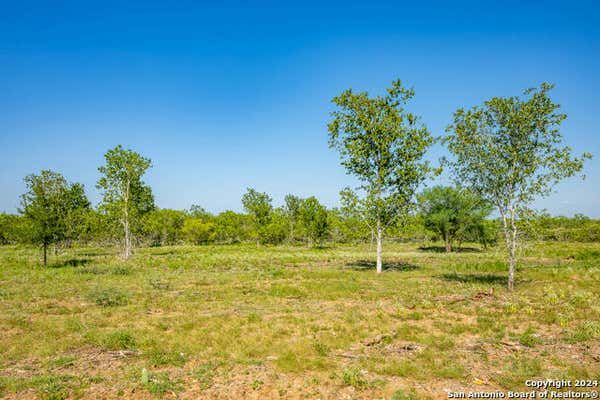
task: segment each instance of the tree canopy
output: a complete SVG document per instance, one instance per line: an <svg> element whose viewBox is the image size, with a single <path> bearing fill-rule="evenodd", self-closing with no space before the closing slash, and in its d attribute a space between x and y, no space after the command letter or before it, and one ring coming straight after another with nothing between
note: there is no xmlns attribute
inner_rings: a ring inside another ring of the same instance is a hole
<svg viewBox="0 0 600 400"><path fill-rule="evenodd" d="M330 147L339 151L342 164L348 173L354 175L361 183L359 188L365 195L361 198L353 193L355 207L377 237L377 271L382 272L381 250L383 234L386 228L413 205L415 192L431 171L429 164L422 158L435 140L418 117L405 109L406 104L414 97L414 90L404 87L400 80L395 80L384 96L370 97L367 92L354 93L351 88L331 100L338 108L331 113L332 119L328 126Z"/></svg>
<svg viewBox="0 0 600 400"><path fill-rule="evenodd" d="M464 185L493 204L501 215L510 260L508 285L511 290L514 284L515 254L518 239L517 218L526 218L531 202L537 198L549 195L555 184L582 171L585 160L592 156L587 152L578 157L574 156L570 147L563 145L563 137L558 127L568 116L560 111L560 105L553 102L548 93L554 86L543 82L540 87L524 90L525 99L517 96L505 97L494 97L480 105L467 110L461 108L455 112L453 121L447 128L447 135L444 140L453 158L444 162L452 171L458 184Z"/></svg>

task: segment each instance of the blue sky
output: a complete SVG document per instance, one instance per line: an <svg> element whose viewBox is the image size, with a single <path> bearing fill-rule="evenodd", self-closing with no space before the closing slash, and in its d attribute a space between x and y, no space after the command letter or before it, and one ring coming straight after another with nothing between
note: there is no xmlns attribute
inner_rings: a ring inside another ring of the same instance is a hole
<svg viewBox="0 0 600 400"><path fill-rule="evenodd" d="M240 197L248 186L270 193L279 204L285 194L315 195L329 206L337 205L339 189L355 183L341 168L337 154L327 146L327 125L332 97L348 87L380 94L395 77L417 90L410 109L421 116L434 135L442 134L455 108L475 105L492 96L518 95L522 89L547 81L557 84L552 96L569 116L562 129L567 141L577 153L590 150L596 156L586 167L587 180L571 179L557 187L557 193L536 205L553 213L569 215L580 212L600 219L600 7L593 2L421 2L287 2L213 2L212 6L198 1L156 2L68 2L0 1L0 211L14 212L24 189L23 176L51 168L84 185L94 204L100 199L95 186L105 150L120 143L151 158L154 165L147 177L160 207L185 208L197 203L214 212L240 208ZM434 161L445 152L438 146L428 156Z"/></svg>

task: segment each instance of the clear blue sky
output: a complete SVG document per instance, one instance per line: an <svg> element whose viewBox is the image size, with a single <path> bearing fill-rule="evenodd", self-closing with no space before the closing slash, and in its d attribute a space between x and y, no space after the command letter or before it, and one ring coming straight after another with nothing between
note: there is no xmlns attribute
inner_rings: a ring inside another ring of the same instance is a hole
<svg viewBox="0 0 600 400"><path fill-rule="evenodd" d="M100 199L95 186L104 151L120 143L153 159L154 166L147 177L160 207L185 208L198 203L213 212L240 208L240 197L248 186L270 193L279 204L285 194L315 195L329 206L337 205L339 189L354 182L340 167L337 154L328 148L326 127L333 97L346 87L380 94L395 77L417 89L412 107L436 136L442 133L456 108L475 105L492 96L519 94L521 90L547 80L558 85L552 94L569 116L562 132L576 152L591 151L596 157L586 166L587 180L572 179L559 186L555 195L537 204L553 213L570 215L579 212L600 218L600 7L593 1L535 2L357 2L262 2L224 2L218 6L193 1L52 2L0 1L0 211L14 212L24 189L23 176L49 168L63 173L69 180L82 182L94 204ZM444 151L436 147L429 157L435 161Z"/></svg>

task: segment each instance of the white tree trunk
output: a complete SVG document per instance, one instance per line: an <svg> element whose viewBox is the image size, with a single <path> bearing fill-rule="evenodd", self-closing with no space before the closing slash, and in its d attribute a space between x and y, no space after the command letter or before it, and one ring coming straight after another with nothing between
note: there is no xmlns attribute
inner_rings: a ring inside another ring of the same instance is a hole
<svg viewBox="0 0 600 400"><path fill-rule="evenodd" d="M125 212L124 226L125 234L125 238L124 259L128 259L131 253L131 241L130 236L129 221L128 214L129 213Z"/></svg>
<svg viewBox="0 0 600 400"><path fill-rule="evenodd" d="M511 225L512 229L511 234L510 260L509 270L508 285L509 290L514 290L514 280L516 260L517 231L517 227L516 225L514 211L511 211Z"/></svg>
<svg viewBox="0 0 600 400"><path fill-rule="evenodd" d="M377 254L376 267L377 273L381 273L382 271L382 240L383 232L380 221L378 221L377 224Z"/></svg>
<svg viewBox="0 0 600 400"><path fill-rule="evenodd" d="M129 209L130 186L130 182L128 180L126 187L125 197L124 200L125 204L124 211L124 218L123 222L125 234L125 238L124 259L128 259L131 254L131 243L130 232Z"/></svg>
<svg viewBox="0 0 600 400"><path fill-rule="evenodd" d="M515 215L514 210L510 210L510 221L511 225L509 228L507 217L505 213L502 213L503 225L503 229L506 241L507 247L509 251L509 263L508 286L509 291L514 289L514 280L516 260L517 226L516 228Z"/></svg>

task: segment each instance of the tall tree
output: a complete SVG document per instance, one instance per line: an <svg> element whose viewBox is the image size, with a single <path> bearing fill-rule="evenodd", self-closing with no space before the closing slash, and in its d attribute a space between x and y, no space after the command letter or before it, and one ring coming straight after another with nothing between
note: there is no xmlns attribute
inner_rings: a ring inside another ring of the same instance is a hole
<svg viewBox="0 0 600 400"><path fill-rule="evenodd" d="M113 149L108 150L105 155L106 165L99 167L99 171L102 175L96 186L103 191L103 200L102 207L120 222L124 235L124 256L126 260L131 254L132 248L132 228L138 228L140 224L140 217L154 208L154 199L150 188L142 181L142 177L151 165L151 160L142 156L138 153L118 145Z"/></svg>
<svg viewBox="0 0 600 400"><path fill-rule="evenodd" d="M482 229L485 218L489 216L492 210L488 202L468 190L450 187L437 186L425 190L417 196L424 224L426 228L440 235L444 242L446 252L451 252L455 241L460 239L472 231Z"/></svg>
<svg viewBox="0 0 600 400"><path fill-rule="evenodd" d="M364 220L377 238L377 272L382 272L382 241L386 228L409 210L414 203L415 191L431 171L429 164L421 159L434 140L428 130L415 115L405 110L405 105L414 95L414 90L403 87L400 80L395 80L385 96L370 97L367 92L354 93L350 88L331 100L339 108L331 114L333 118L328 126L330 147L337 149L347 172L356 176L361 183L360 189L365 193L362 199L353 193L356 209L360 210Z"/></svg>
<svg viewBox="0 0 600 400"><path fill-rule="evenodd" d="M24 179L28 191L21 196L21 212L28 223L29 228L27 232L29 240L37 244L41 244L43 249L43 265L47 266L47 249L49 244L56 243L68 236L71 219L77 211L89 208L89 202L86 197L82 185L77 183L71 184L59 173L44 169L39 175L31 174Z"/></svg>
<svg viewBox="0 0 600 400"><path fill-rule="evenodd" d="M259 192L252 188L247 188L247 192L242 196L242 204L246 212L248 212L255 220L257 236L256 237L257 245L259 244L260 238L264 236L266 226L270 223L273 210L272 199L268 194Z"/></svg>
<svg viewBox="0 0 600 400"><path fill-rule="evenodd" d="M582 171L585 160L592 156L588 152L578 157L573 156L571 148L563 145L563 137L559 130L560 124L567 118L566 114L559 112L560 106L552 101L548 93L554 86L543 82L540 87L524 90L525 99L515 96L503 98L495 97L469 110L459 109L454 113L454 119L447 129L448 134L444 139L454 159L444 161L452 170L457 181L488 200L498 209L502 219L504 235L509 254L508 288L513 290L518 238L517 219L527 219L529 206L534 199L550 194L555 184Z"/></svg>

